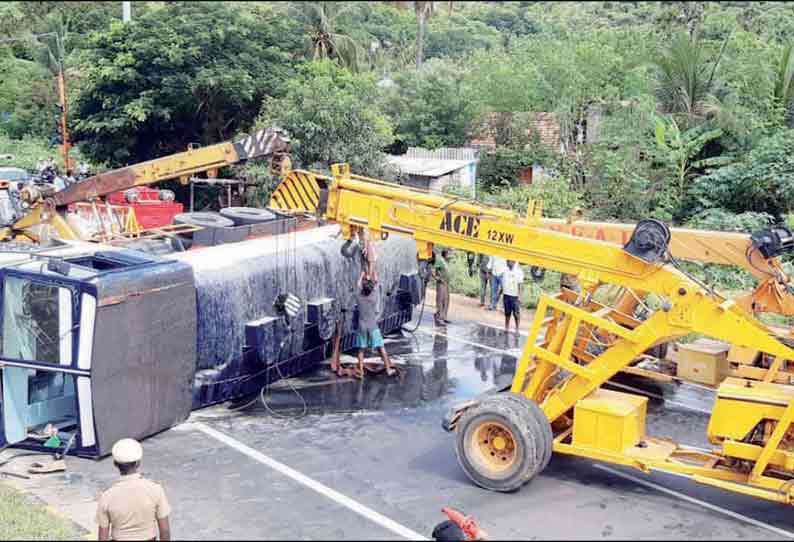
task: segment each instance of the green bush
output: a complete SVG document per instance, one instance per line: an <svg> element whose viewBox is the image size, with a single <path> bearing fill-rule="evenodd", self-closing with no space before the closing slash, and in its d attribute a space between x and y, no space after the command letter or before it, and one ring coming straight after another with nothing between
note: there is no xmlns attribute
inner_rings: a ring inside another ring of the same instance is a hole
<svg viewBox="0 0 794 542"><path fill-rule="evenodd" d="M469 276L468 272L466 252L462 251L451 251L449 266L450 276L450 292L476 298L479 296L479 275L475 266L473 275Z"/></svg>
<svg viewBox="0 0 794 542"><path fill-rule="evenodd" d="M767 213L759 212L745 212L737 214L729 212L723 209L715 208L699 213L691 218L685 225L690 228L720 231L729 231L751 233L767 227L774 222L774 217Z"/></svg>
<svg viewBox="0 0 794 542"><path fill-rule="evenodd" d="M481 156L478 166L478 179L485 190L493 191L518 184L518 179L521 171L531 167L535 161L533 156L526 152L505 147L499 147L492 152L487 153Z"/></svg>
<svg viewBox="0 0 794 542"><path fill-rule="evenodd" d="M495 192L485 193L480 196L483 201L521 213L526 213L528 202L533 199L543 201L543 216L557 218L565 218L573 208L582 205L582 197L570 188L568 180L560 177L554 178L542 176L533 181L532 185L522 185L504 188Z"/></svg>
<svg viewBox="0 0 794 542"><path fill-rule="evenodd" d="M691 193L701 209L718 207L736 213L747 211L763 212L778 216L794 210L794 129L781 131L763 140L739 162L721 168L707 175L701 176L694 182Z"/></svg>

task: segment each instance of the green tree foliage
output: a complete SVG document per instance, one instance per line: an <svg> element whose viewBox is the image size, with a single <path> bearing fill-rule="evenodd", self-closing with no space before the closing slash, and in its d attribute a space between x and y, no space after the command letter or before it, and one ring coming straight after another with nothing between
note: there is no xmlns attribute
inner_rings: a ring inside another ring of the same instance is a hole
<svg viewBox="0 0 794 542"><path fill-rule="evenodd" d="M470 133L480 111L480 103L465 83L465 73L462 67L449 61L431 60L424 64L420 70L403 72L395 78L395 85L385 90L385 106L395 126L396 137L411 146L434 148L445 146L462 146L468 142Z"/></svg>
<svg viewBox="0 0 794 542"><path fill-rule="evenodd" d="M719 231L730 231L748 233L753 233L759 230L767 227L774 223L774 217L765 212L745 212L737 214L729 212L719 208L713 208L701 212L695 215L687 221L686 226L692 228Z"/></svg>
<svg viewBox="0 0 794 542"><path fill-rule="evenodd" d="M0 131L14 138L20 138L29 135L48 138L54 135L56 117L54 108L57 101L54 82L48 70L40 64L29 60L20 59L13 56L0 57L0 73L4 74L0 81L0 119Z"/></svg>
<svg viewBox="0 0 794 542"><path fill-rule="evenodd" d="M722 33L733 32L727 44L720 66L720 82L724 92L719 104L719 113L714 120L726 133L721 143L733 152L748 150L761 138L767 135L781 125L783 118L782 111L774 96L775 74L780 56L777 47L756 34L734 29L735 21L725 25L730 29Z"/></svg>
<svg viewBox="0 0 794 542"><path fill-rule="evenodd" d="M87 154L96 159L103 159L115 165L139 161L182 150L191 142L206 144L226 139L242 128L249 126L263 98L278 93L292 73L290 53L298 44L289 41L297 35L291 22L281 17L256 17L252 12L222 3L180 3L172 3L135 19L126 26L115 22L109 29L94 36L83 60L84 81L73 111L77 119L73 133Z"/></svg>
<svg viewBox="0 0 794 542"><path fill-rule="evenodd" d="M788 123L791 128L794 120L794 42L787 45L783 50L779 64L774 90L774 97L777 104L781 107L784 118Z"/></svg>
<svg viewBox="0 0 794 542"><path fill-rule="evenodd" d="M383 157L381 149L392 141L391 125L374 100L376 90L374 77L368 74L355 74L331 61L311 62L303 67L296 77L287 82L284 97L265 100L257 123L264 125L277 124L290 134L296 163L305 167L326 167L335 162L349 162L354 170L376 175L382 166Z"/></svg>
<svg viewBox="0 0 794 542"><path fill-rule="evenodd" d="M490 51L477 51L469 59L470 67L467 71L466 83L472 94L480 99L486 111L511 113L535 111L540 111L548 108L550 102L547 85L540 65L529 61L524 55Z"/></svg>
<svg viewBox="0 0 794 542"><path fill-rule="evenodd" d="M466 15L472 19L483 23L493 28L504 35L511 36L521 36L538 33L540 29L538 22L531 17L527 10L527 2L505 2L489 3L479 3ZM509 38L503 39L505 44L509 44Z"/></svg>
<svg viewBox="0 0 794 542"><path fill-rule="evenodd" d="M693 168L723 165L728 157L696 160L708 143L720 137L723 132L719 129L707 129L702 126L698 126L682 131L679 127L674 118L656 117L655 122L655 133L659 156L672 167L676 177L676 187L681 198L687 187L687 183Z"/></svg>
<svg viewBox="0 0 794 542"><path fill-rule="evenodd" d="M307 57L312 60L333 59L349 69L357 71L364 61L365 52L357 41L346 33L343 23L346 13L356 6L344 2L326 1L317 2L291 2L289 14L301 23L301 31L306 35L308 44Z"/></svg>
<svg viewBox="0 0 794 542"><path fill-rule="evenodd" d="M749 211L768 213L779 218L794 210L794 129L782 130L763 140L752 150L735 163L718 169L710 174L699 177L694 183L692 194L700 209L721 208L734 213Z"/></svg>
<svg viewBox="0 0 794 542"><path fill-rule="evenodd" d="M429 20L427 33L425 37L424 54L425 59L440 58L458 58L477 50L493 50L500 44L500 35L498 31L482 22L460 15L455 14L450 16L438 16Z"/></svg>
<svg viewBox="0 0 794 542"><path fill-rule="evenodd" d="M511 186L497 191L484 194L481 198L485 201L499 206L511 209L519 213L525 214L530 200L541 200L543 204L543 215L548 217L563 218L567 216L573 208L580 206L583 202L581 195L571 189L569 180L563 177L557 177L541 176L530 185Z"/></svg>

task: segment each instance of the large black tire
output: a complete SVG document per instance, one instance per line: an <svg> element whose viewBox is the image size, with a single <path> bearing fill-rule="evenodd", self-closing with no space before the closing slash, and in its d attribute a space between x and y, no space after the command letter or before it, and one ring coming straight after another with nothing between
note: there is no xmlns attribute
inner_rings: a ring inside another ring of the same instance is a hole
<svg viewBox="0 0 794 542"><path fill-rule="evenodd" d="M159 255L171 254L176 251L170 239L140 239L127 245L126 248L143 252L148 254Z"/></svg>
<svg viewBox="0 0 794 542"><path fill-rule="evenodd" d="M551 425L546 416L537 404L524 396L507 391L500 394L506 398L516 403L520 408L527 409L535 420L537 433L542 439L538 447L540 466L539 472L545 469L548 465L553 454L553 444L554 436L551 427Z"/></svg>
<svg viewBox="0 0 794 542"><path fill-rule="evenodd" d="M211 212L194 212L192 213L185 213L177 214L173 220L174 224L185 224L206 227L230 227L234 226L234 221L224 217L217 213Z"/></svg>
<svg viewBox="0 0 794 542"><path fill-rule="evenodd" d="M220 210L220 215L233 221L235 225L246 225L255 224L272 221L276 218L272 212L267 210L249 207L229 207Z"/></svg>
<svg viewBox="0 0 794 542"><path fill-rule="evenodd" d="M542 470L547 442L532 411L513 398L500 393L482 401L465 412L458 424L456 450L459 463L469 478L476 484L486 489L503 492L515 491L528 482Z"/></svg>

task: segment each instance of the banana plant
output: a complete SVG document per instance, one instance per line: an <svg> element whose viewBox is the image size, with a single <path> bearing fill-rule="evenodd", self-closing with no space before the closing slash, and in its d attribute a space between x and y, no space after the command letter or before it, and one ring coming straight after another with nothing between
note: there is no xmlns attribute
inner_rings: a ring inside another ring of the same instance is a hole
<svg viewBox="0 0 794 542"><path fill-rule="evenodd" d="M655 135L657 147L662 158L669 164L673 166L676 172L676 182L679 195L683 195L686 187L686 182L692 169L711 168L725 165L733 161L731 156L722 156L696 160L695 159L708 143L717 139L724 134L720 128L708 129L698 126L684 130L681 130L678 124L672 116L668 117L655 116Z"/></svg>

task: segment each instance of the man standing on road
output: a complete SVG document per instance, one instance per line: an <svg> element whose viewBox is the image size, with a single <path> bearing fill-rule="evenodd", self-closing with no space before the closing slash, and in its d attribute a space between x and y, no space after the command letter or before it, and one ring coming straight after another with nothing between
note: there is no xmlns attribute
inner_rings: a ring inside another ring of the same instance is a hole
<svg viewBox="0 0 794 542"><path fill-rule="evenodd" d="M489 310L496 310L497 304L499 300L500 290L502 287L502 275L506 268L505 261L502 257L493 256L489 258L489 263L491 274L491 289L492 293L491 302Z"/></svg>
<svg viewBox="0 0 794 542"><path fill-rule="evenodd" d="M505 330L509 330L509 323L511 315L514 316L516 331L518 331L520 320L520 301L521 287L524 280L524 275L521 267L516 265L512 260L507 261L507 268L502 274L502 284L504 299L505 321Z"/></svg>
<svg viewBox="0 0 794 542"><path fill-rule="evenodd" d="M436 259L433 268L433 276L436 281L436 306L435 321L436 325L444 325L451 322L447 319L449 303L449 272L448 263L449 253L448 249L444 248Z"/></svg>
<svg viewBox="0 0 794 542"><path fill-rule="evenodd" d="M114 485L102 494L98 502L96 519L99 527L99 540L125 541L130 540L156 540L159 530L159 539L165 541L170 540L170 506L161 485L144 478L138 472L143 452L140 443L133 439L126 438L118 441L112 448L114 463L121 475Z"/></svg>
<svg viewBox="0 0 794 542"><path fill-rule="evenodd" d="M482 254L478 254L478 264L480 284L480 302L479 306L481 307L485 306L486 298L488 294L488 289L491 279L491 273L489 268L490 258L489 256Z"/></svg>

